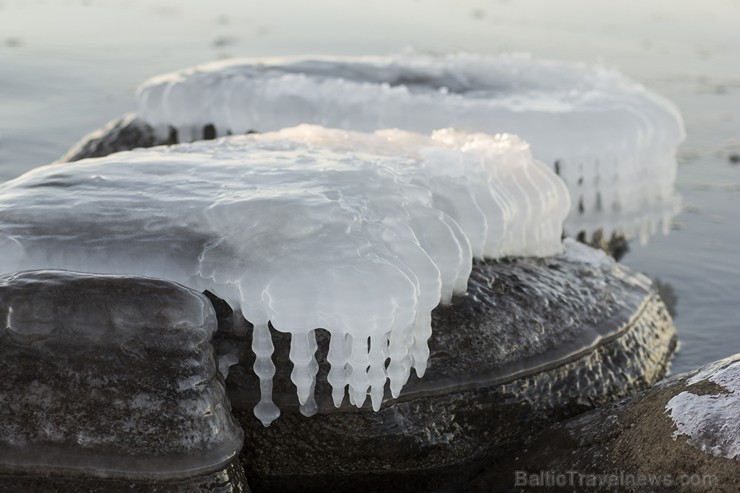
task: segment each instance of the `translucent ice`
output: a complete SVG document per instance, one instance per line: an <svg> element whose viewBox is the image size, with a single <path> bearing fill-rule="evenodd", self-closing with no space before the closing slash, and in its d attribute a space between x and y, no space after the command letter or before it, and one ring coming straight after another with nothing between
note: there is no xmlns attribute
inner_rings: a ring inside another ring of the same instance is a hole
<svg viewBox="0 0 740 493"><path fill-rule="evenodd" d="M222 379L218 376L211 340L218 324L211 303L201 294L168 281L124 276L103 276L47 270L0 275L0 358L3 374L0 384L0 466L22 470L29 467L50 475L60 470L83 471L87 474L131 478L182 478L217 469L237 455L244 435L231 414Z"/></svg>
<svg viewBox="0 0 740 493"><path fill-rule="evenodd" d="M361 407L369 394L374 408L379 408L387 378L396 397L413 369L421 376L426 368L432 308L466 289L473 256L550 255L560 252L562 223L569 210L568 190L552 171L532 158L527 145L516 137L437 131L430 137L398 130L364 134L304 125L278 132L115 154L104 158L39 168L0 186L0 272L37 268L61 268L79 271L145 275L174 280L200 290L208 289L240 310L254 326L252 349L256 356L254 369L261 381L262 399L254 412L266 425L280 414L270 397L274 372L269 326L292 334L290 357L294 366L292 376L304 413L315 411L313 392L317 371L315 329L324 328L332 334L328 358L332 365L328 378L339 406L348 385L350 401Z"/></svg>
<svg viewBox="0 0 740 493"><path fill-rule="evenodd" d="M676 169L675 150L685 135L682 120L676 108L669 102L611 70L580 65L535 60L522 55L480 56L468 54L429 56L408 52L389 57L234 60L213 63L149 79L138 90L139 112L146 121L165 130L168 124L177 128L182 142L200 138L204 125L213 124L218 134L269 131L304 123L364 131L397 128L427 133L439 128L453 127L466 131L493 133L505 132L519 135L531 144L534 155L554 169L568 185L574 206L564 228L571 235L603 229L607 238L615 231L645 239L661 225L665 232L678 206L674 191Z"/></svg>

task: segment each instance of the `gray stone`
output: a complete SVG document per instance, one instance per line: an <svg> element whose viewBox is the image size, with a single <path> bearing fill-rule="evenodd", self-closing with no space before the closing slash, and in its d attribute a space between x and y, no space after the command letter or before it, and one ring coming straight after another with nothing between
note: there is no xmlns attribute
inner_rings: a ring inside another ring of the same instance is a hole
<svg viewBox="0 0 740 493"><path fill-rule="evenodd" d="M0 384L0 485L14 491L205 491L243 491L247 488L240 465L234 460L242 445L244 435L232 416L210 341L217 327L216 316L207 297L182 286L162 280L119 276L100 276L57 271L34 271L0 276L0 361L3 377Z"/></svg>
<svg viewBox="0 0 740 493"><path fill-rule="evenodd" d="M57 162L71 162L94 157L103 157L116 152L126 151L138 148L146 148L161 145L169 145L177 142L176 133L171 132L166 135L159 135L154 129L135 114L129 113L113 120L100 129L96 130L85 136L61 157Z"/></svg>
<svg viewBox="0 0 740 493"><path fill-rule="evenodd" d="M289 336L273 331L278 372L274 380L274 397L284 413L267 429L251 414L259 396L258 382L253 373L249 337L241 346L240 363L231 368L226 387L249 444L241 454L253 491L373 491L388 487L394 491L463 490L470 486L466 480L486 464L518 451L529 438L550 425L646 388L663 377L675 346L675 331L670 317L649 280L602 256L591 262L574 257L572 243L564 256L544 259L509 259L475 262L468 293L434 310L429 369L422 380L412 376L398 399L387 398L378 414L367 406L359 410L345 402L339 410L332 406L326 376L327 335L319 336L318 415L308 418L300 414L289 374Z"/></svg>
<svg viewBox="0 0 740 493"><path fill-rule="evenodd" d="M556 475L572 471L576 472L574 487L591 491L622 491L737 492L740 487L740 353L694 371L672 377L639 394L616 403L584 414L544 431L512 460L490 464L488 472L477 479L475 491L490 491L492 486L508 485L510 491L530 491L527 487L516 487L514 472L518 470L537 475L542 471L548 472L551 483ZM610 486L608 481L618 481L617 486ZM570 485L562 491L574 491Z"/></svg>

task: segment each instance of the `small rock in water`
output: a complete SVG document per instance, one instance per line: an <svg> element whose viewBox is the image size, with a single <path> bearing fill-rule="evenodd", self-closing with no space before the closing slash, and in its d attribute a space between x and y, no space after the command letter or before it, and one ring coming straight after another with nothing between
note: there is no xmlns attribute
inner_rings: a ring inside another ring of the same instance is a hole
<svg viewBox="0 0 740 493"><path fill-rule="evenodd" d="M161 145L169 145L177 143L176 131L168 131L160 135L150 126L134 114L128 114L113 120L100 129L89 134L84 137L64 154L58 162L72 162L95 157L102 157L117 152L131 150L137 148L146 148Z"/></svg>

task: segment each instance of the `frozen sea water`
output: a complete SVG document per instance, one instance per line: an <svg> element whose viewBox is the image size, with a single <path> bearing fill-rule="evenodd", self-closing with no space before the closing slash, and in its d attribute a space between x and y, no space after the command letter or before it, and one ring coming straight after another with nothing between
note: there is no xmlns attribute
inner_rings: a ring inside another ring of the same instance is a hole
<svg viewBox="0 0 740 493"><path fill-rule="evenodd" d="M528 146L518 138L442 130L428 136L396 130L366 134L305 125L279 132L114 154L105 158L40 167L0 186L0 272L52 268L101 273L145 275L177 281L197 289L208 289L239 309L254 326L253 348L263 398L254 411L266 425L280 414L271 399L271 381L275 371L268 325L291 334L292 379L305 415L316 411L313 393L317 371L315 329L324 328L332 334L328 358L335 405L340 406L347 386L351 403L362 406L368 394L377 411L388 379L392 395L397 396L413 368L420 377L426 369L432 309L466 289L473 256L494 258L506 255L548 256L561 252L562 225L570 206L567 190L556 174L532 157Z"/></svg>
<svg viewBox="0 0 740 493"><path fill-rule="evenodd" d="M675 151L684 136L683 119L672 103L612 70L578 64L540 60L521 55L484 56L465 53L435 57L408 51L389 57L315 57L287 59L226 60L151 78L140 86L137 93L140 116L156 127L176 126L181 142L201 139L203 126L213 124L218 134L270 131L303 123L365 131L387 128L399 128L427 133L439 128L452 127L472 132L513 133L529 141L536 157L551 166L568 185L574 206L564 228L571 235L602 230L608 238L614 231L644 240L659 229L667 233L671 219L679 208L674 189L676 173Z"/></svg>

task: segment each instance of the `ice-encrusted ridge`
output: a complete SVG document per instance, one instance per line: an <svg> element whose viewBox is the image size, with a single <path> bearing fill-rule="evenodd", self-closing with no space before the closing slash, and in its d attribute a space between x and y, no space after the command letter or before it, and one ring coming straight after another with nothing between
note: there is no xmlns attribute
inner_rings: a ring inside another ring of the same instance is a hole
<svg viewBox="0 0 740 493"><path fill-rule="evenodd" d="M740 363L729 358L712 364L687 380L688 385L710 382L719 386L713 393L701 394L692 393L691 388L672 397L666 405L666 411L672 419L675 426L673 434L674 440L681 436L686 436L688 443L712 455L740 461L740 422L737 417L740 412Z"/></svg>
<svg viewBox="0 0 740 493"><path fill-rule="evenodd" d="M439 56L424 55L410 51L387 57L320 57L221 61L152 78L141 85L137 92L139 113L148 123L159 127L176 126L182 142L201 137L204 125L214 125L217 134L271 131L304 123L364 131L393 127L425 133L449 126L470 132L517 134L532 145L533 154L562 176L570 191L573 207L564 229L570 234L603 230L607 238L613 231L645 239L660 228L666 233L679 202L674 190L676 171L675 151L685 134L682 118L673 104L612 70L578 64L537 60L525 55L484 56L464 53Z"/></svg>
<svg viewBox="0 0 740 493"><path fill-rule="evenodd" d="M46 165L0 186L0 272L47 268L160 277L217 294L239 309L254 326L252 348L263 397L254 412L267 425L280 414L271 397L275 369L270 329L292 333L290 357L301 410L309 415L317 410L312 396L317 372L315 328L331 332L329 380L336 405L341 404L347 385L350 402L361 407L369 394L373 409L380 406L387 379L393 396L397 396L414 367L420 377L426 369L432 309L465 291L474 256L551 255L561 251L562 223L569 210L569 195L561 180L543 164L533 159L526 143L510 135L489 136L442 129L428 136L393 129L367 134L304 125L276 132L121 153L68 165Z"/></svg>

